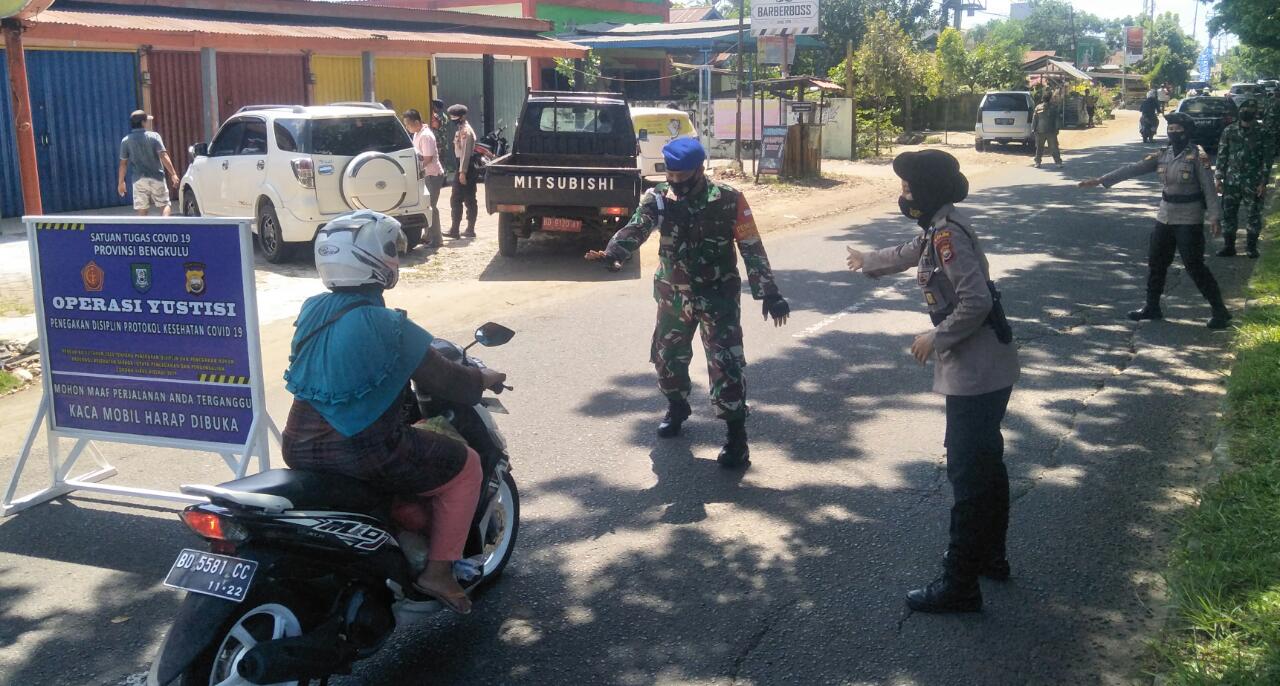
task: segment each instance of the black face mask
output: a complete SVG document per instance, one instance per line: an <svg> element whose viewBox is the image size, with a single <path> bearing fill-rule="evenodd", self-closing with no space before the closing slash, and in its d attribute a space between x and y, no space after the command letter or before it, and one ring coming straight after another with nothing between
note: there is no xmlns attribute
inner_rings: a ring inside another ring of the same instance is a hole
<svg viewBox="0 0 1280 686"><path fill-rule="evenodd" d="M906 217L913 220L918 220L923 214L921 210L913 205L911 200L909 200L904 196L899 195L898 203L901 213Z"/></svg>
<svg viewBox="0 0 1280 686"><path fill-rule="evenodd" d="M702 173L698 172L681 182L669 182L669 186L674 194L679 198L686 197L694 191L702 179Z"/></svg>
<svg viewBox="0 0 1280 686"><path fill-rule="evenodd" d="M1251 110L1249 111L1244 111L1239 114L1240 118L1242 122L1254 122L1256 119L1256 112Z"/></svg>
<svg viewBox="0 0 1280 686"><path fill-rule="evenodd" d="M1185 132L1171 132L1167 134L1171 143L1175 148L1180 149L1186 145L1188 141L1188 134Z"/></svg>

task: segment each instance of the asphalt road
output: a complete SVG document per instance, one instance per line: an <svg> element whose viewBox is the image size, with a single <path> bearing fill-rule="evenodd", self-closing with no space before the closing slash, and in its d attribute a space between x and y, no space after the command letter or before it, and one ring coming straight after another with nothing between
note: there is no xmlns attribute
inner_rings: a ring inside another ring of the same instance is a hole
<svg viewBox="0 0 1280 686"><path fill-rule="evenodd" d="M714 461L724 431L705 404L705 371L695 375L696 415L682 438L659 442L652 433L663 406L647 358L653 311L647 267L608 277L550 249L526 256L516 281L489 272L468 317L488 311L520 333L507 347L481 353L487 363L509 372L515 391L503 397L512 414L500 419L513 451L524 511L518 550L505 579L465 618L447 617L397 634L385 650L333 684L1123 684L1142 674L1143 640L1160 621L1160 574L1168 538L1214 443L1229 337L1204 329L1209 310L1179 266L1171 272L1165 322L1133 325L1122 314L1142 301L1147 237L1157 197L1150 179L1107 191L1075 189L1074 182L1138 158L1144 148L1126 126L1090 149L1067 154L1066 169L997 168L976 178L965 206L984 241L1016 330L1024 368L1006 423L1007 458L1015 487L1009 550L1015 578L1006 584L984 582L985 613L942 617L907 613L901 595L937 573L950 498L944 472L942 399L930 392L931 374L907 356L912 337L930 326L910 276L869 280L844 270L844 244L879 247L906 240L915 231L892 202L765 239L778 280L795 313L782 330L765 324L751 301L745 307L753 466L744 474L720 470ZM194 542L168 508L76 496L0 521L0 684L137 683L179 599L159 583L177 550ZM221 478L216 460L162 451L119 449L109 455L132 484L171 488L176 483ZM396 298L437 335L456 336L470 328L453 303L434 303L428 286ZM11 456L22 436L34 398L0 400L0 450ZM268 379L278 379L290 328L284 321L264 329ZM1236 308L1249 261L1209 259ZM288 401L277 382L270 391L273 414L282 419ZM502 293L519 289L525 296L517 308Z"/></svg>

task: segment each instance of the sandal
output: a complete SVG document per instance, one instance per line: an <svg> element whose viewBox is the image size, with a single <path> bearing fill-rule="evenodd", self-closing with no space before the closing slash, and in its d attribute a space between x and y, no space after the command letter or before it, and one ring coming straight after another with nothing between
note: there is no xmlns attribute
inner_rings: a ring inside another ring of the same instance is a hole
<svg viewBox="0 0 1280 686"><path fill-rule="evenodd" d="M440 603L452 611L460 615L466 615L470 613L471 609L468 603L469 599L465 592L461 592L454 594L444 594L425 588L415 581L411 586L415 591Z"/></svg>

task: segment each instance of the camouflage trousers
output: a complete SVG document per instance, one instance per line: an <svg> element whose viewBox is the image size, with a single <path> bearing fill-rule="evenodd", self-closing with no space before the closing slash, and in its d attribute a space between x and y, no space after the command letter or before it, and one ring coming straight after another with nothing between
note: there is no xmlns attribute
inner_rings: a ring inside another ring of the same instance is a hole
<svg viewBox="0 0 1280 686"><path fill-rule="evenodd" d="M738 294L704 296L665 287L654 288L658 305L657 320L652 342L651 359L655 366L660 391L670 399L687 398L692 388L688 371L692 358L692 341L695 330L700 328L702 344L707 359L711 400L719 418L729 420L745 418L748 412L744 374L745 363Z"/></svg>
<svg viewBox="0 0 1280 686"><path fill-rule="evenodd" d="M1224 235L1229 241L1234 239L1238 231L1239 224L1244 222L1246 233L1253 236L1259 235L1262 229L1262 220L1261 215L1265 197L1261 198L1257 197L1254 189L1237 189L1226 187L1222 197L1222 228Z"/></svg>

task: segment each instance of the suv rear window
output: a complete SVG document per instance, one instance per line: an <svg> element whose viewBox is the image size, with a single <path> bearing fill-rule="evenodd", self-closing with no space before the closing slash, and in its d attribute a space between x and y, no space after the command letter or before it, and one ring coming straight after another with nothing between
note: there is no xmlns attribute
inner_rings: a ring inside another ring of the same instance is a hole
<svg viewBox="0 0 1280 686"><path fill-rule="evenodd" d="M1255 85L1249 84L1247 85L1239 85L1231 87L1231 93L1235 94L1252 93L1258 93L1259 87Z"/></svg>
<svg viewBox="0 0 1280 686"><path fill-rule="evenodd" d="M1014 93L1006 93L1002 94L988 94L985 98L981 108L983 112L998 111L1030 111L1029 102L1026 95Z"/></svg>
<svg viewBox="0 0 1280 686"><path fill-rule="evenodd" d="M1180 108L1182 112L1193 115L1218 115L1227 114L1235 108L1226 100L1214 98L1212 99L1191 99L1183 102Z"/></svg>
<svg viewBox="0 0 1280 686"><path fill-rule="evenodd" d="M389 153L412 148L412 142L400 121L395 116L363 116L313 120L309 122L307 141L297 141L305 148L302 152L325 155L354 156L370 151Z"/></svg>

